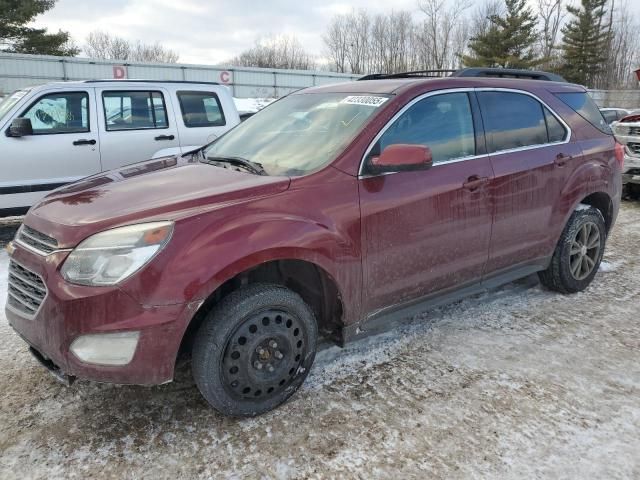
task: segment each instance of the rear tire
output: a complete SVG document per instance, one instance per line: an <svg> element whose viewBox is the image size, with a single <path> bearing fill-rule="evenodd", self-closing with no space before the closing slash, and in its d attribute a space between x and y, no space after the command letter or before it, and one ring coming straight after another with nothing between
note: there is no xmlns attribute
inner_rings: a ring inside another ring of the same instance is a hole
<svg viewBox="0 0 640 480"><path fill-rule="evenodd" d="M548 268L538 274L541 283L546 287L552 290L567 294L579 292L585 289L590 284L598 270L603 255L606 242L606 230L604 218L598 209L591 207L576 210L571 216L559 240Z"/></svg>
<svg viewBox="0 0 640 480"><path fill-rule="evenodd" d="M192 371L197 386L210 405L224 415L245 417L258 415L275 408L287 400L302 384L307 376L315 357L317 338L317 324L312 310L298 294L280 285L268 284L251 284L237 290L226 297L210 311L197 332L192 355Z"/></svg>

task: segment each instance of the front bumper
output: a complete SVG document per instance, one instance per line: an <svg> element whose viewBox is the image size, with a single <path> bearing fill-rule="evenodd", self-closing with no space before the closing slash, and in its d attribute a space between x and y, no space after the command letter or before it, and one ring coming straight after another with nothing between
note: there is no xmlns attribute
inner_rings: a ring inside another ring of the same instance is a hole
<svg viewBox="0 0 640 480"><path fill-rule="evenodd" d="M69 252L56 252L44 257L31 252L17 245L11 256L12 260L42 278L47 288L47 294L34 317L29 319L11 307L5 309L8 322L46 364L48 368L63 378L74 377L109 383L150 385L159 384L172 380L175 362L182 336L195 310L195 306L187 304L160 306L143 306L118 287L88 287L69 284L60 276L59 269ZM80 335L112 333L124 331L140 331L139 339L133 358L127 365L119 366L96 365L83 363L70 350L71 343Z"/></svg>

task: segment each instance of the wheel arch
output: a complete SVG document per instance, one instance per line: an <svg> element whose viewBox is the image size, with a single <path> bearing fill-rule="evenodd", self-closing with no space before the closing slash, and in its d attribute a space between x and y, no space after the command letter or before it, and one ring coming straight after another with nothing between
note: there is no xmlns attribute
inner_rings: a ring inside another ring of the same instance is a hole
<svg viewBox="0 0 640 480"><path fill-rule="evenodd" d="M223 280L217 282L215 287L206 297L183 332L178 354L189 352L196 334L208 312L222 299L241 286L254 283L266 283L282 285L297 293L311 308L317 319L319 334L339 342L339 334L344 322L345 309L342 290L334 277L318 262L297 257L283 257L257 263L241 268L229 267Z"/></svg>

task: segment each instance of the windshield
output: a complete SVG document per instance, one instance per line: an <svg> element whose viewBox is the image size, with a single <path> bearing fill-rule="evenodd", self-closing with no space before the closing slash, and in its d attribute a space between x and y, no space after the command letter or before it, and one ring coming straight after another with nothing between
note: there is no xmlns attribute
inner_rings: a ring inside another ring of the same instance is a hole
<svg viewBox="0 0 640 480"><path fill-rule="evenodd" d="M3 118L13 106L29 92L29 90L20 90L15 92L11 95L0 102L0 120L4 119Z"/></svg>
<svg viewBox="0 0 640 480"><path fill-rule="evenodd" d="M387 96L332 94L304 94L292 95L270 105L216 141L204 150L204 154L208 159L225 158L239 158L260 164L268 175L285 175L296 176L308 174L323 167L333 160L362 129L367 120L388 100Z"/></svg>

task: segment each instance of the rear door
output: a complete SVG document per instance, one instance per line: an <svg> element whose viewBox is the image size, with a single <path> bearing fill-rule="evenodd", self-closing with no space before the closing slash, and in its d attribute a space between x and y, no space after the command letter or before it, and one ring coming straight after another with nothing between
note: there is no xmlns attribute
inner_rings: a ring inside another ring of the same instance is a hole
<svg viewBox="0 0 640 480"><path fill-rule="evenodd" d="M62 185L99 172L101 168L98 130L93 88L63 88L40 93L13 117L30 118L33 129L33 135L18 137L4 137L0 154L0 198L3 208L29 207L49 191Z"/></svg>
<svg viewBox="0 0 640 480"><path fill-rule="evenodd" d="M180 143L174 112L169 99L169 94L165 89L153 87L117 89L108 87L96 89L101 114L99 120L102 164L105 171L125 165L151 159L154 153L165 148L179 147Z"/></svg>
<svg viewBox="0 0 640 480"><path fill-rule="evenodd" d="M492 175L491 164L479 145L477 149L471 96L464 91L425 96L404 109L375 142L366 158L359 184L362 224L364 281L363 300L365 310L371 313L446 289L479 280L487 260L491 226L491 215L487 187ZM366 176L366 164L387 146L394 144L424 144L432 150L434 166L428 170L402 171L391 174Z"/></svg>
<svg viewBox="0 0 640 480"><path fill-rule="evenodd" d="M580 159L582 152L578 144L570 142L570 129L551 109L535 96L521 91L494 89L478 89L477 96L480 104L494 177L490 184L491 199L493 206L493 228L490 252L486 271L487 275L505 270L520 264L535 263L544 259L552 245L552 213L569 174Z"/></svg>

